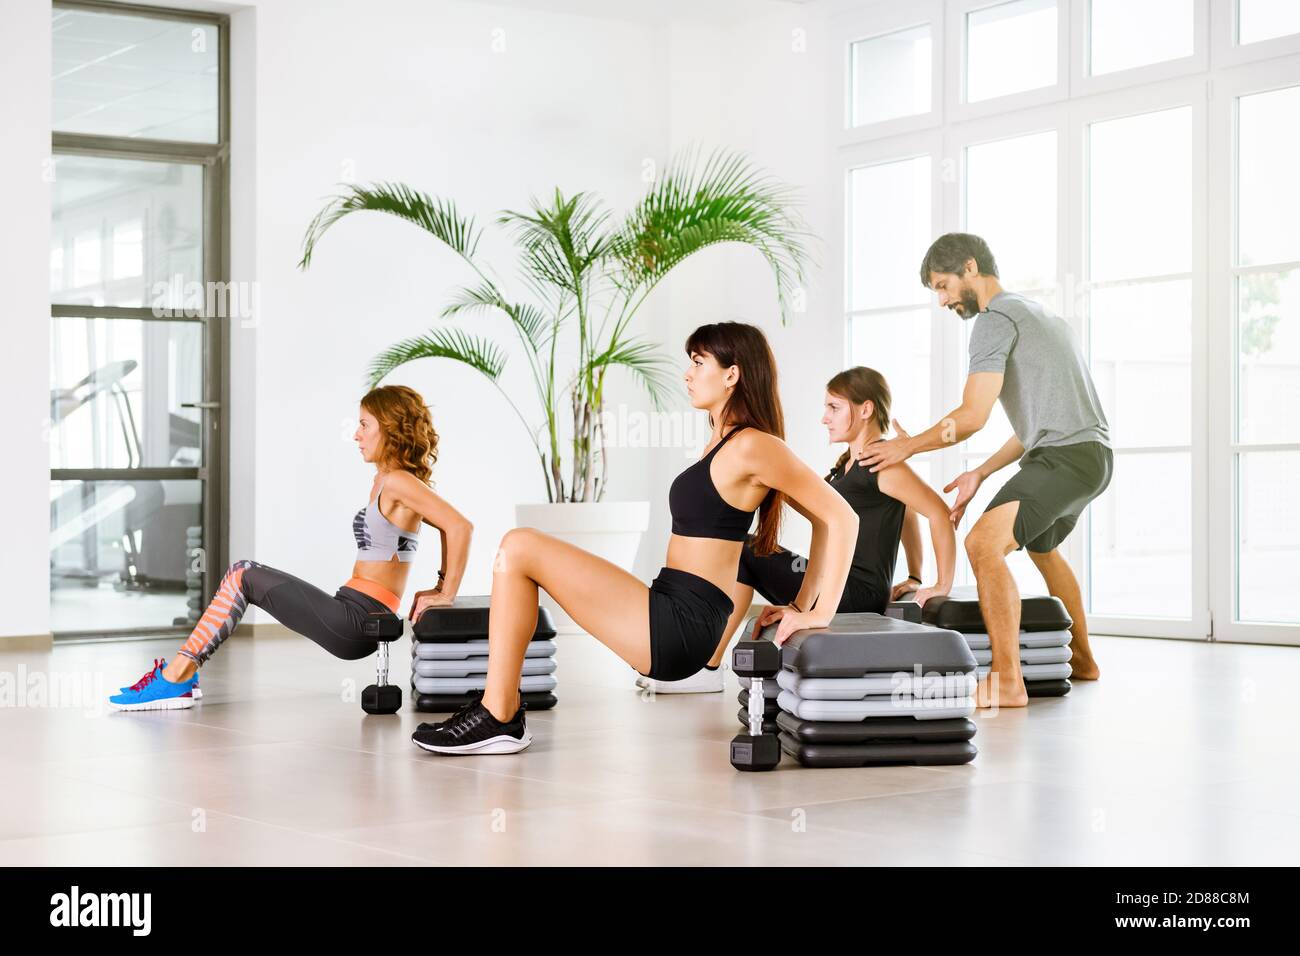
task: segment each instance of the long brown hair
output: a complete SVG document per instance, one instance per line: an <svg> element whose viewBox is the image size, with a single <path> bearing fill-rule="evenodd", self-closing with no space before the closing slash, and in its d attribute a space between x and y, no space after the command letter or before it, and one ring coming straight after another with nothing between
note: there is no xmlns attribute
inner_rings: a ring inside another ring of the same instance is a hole
<svg viewBox="0 0 1300 956"><path fill-rule="evenodd" d="M739 379L721 413L723 424L750 426L784 440L784 419L778 391L776 363L768 341L761 330L749 323L723 322L700 326L687 338L685 353L708 353L725 369L735 364L740 370ZM785 495L770 488L759 507L759 523L751 546L758 555L775 552ZM715 424L710 416L710 427Z"/></svg>
<svg viewBox="0 0 1300 956"><path fill-rule="evenodd" d="M438 435L434 427L429 410L420 394L413 389L401 384L376 387L361 399L361 406L377 420L383 436L379 465L383 471L402 470L410 472L428 485L437 456Z"/></svg>
<svg viewBox="0 0 1300 956"><path fill-rule="evenodd" d="M882 436L888 431L890 422L891 391L885 379L877 370L862 366L855 366L837 374L826 384L826 391L856 405L861 405L868 401L873 403L872 419ZM847 448L824 479L829 482L838 475L847 461L850 453Z"/></svg>

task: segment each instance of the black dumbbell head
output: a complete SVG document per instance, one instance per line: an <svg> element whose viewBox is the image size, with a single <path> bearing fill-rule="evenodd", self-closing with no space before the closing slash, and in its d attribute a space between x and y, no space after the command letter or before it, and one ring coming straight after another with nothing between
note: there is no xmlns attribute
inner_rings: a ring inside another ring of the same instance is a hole
<svg viewBox="0 0 1300 956"><path fill-rule="evenodd" d="M757 737L744 733L733 738L730 747L730 759L734 768L744 771L766 771L774 768L780 763L781 753L778 737L774 734L763 734Z"/></svg>
<svg viewBox="0 0 1300 956"><path fill-rule="evenodd" d="M366 687L363 691L361 701L362 708L366 713L376 715L384 715L395 714L402 706L402 692L399 686L390 684L380 685L372 685Z"/></svg>
<svg viewBox="0 0 1300 956"><path fill-rule="evenodd" d="M758 677L774 677L781 668L781 649L769 640L743 640L738 642L733 650L732 661L732 668L736 675L743 678Z"/></svg>

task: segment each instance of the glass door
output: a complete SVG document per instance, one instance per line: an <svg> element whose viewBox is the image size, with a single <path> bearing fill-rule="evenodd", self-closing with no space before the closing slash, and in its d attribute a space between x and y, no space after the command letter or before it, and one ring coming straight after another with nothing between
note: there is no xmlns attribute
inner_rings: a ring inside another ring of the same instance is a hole
<svg viewBox="0 0 1300 956"><path fill-rule="evenodd" d="M50 264L50 527L51 627L56 639L138 635L190 629L214 586L213 567L222 561L220 506L220 317L211 290L225 277L225 257L220 225L225 192L224 20L198 14L91 4L57 4L53 10L53 99L55 119Z"/></svg>

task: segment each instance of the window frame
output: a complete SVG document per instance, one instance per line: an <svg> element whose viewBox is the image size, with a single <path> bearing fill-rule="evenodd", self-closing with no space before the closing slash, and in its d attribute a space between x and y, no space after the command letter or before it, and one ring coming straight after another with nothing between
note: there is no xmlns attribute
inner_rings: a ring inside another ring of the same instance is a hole
<svg viewBox="0 0 1300 956"><path fill-rule="evenodd" d="M1300 32L1242 45L1239 41L1238 35L1240 0L1220 0L1213 5L1211 29L1212 57L1214 65L1222 67L1238 66L1278 57L1300 54Z"/></svg>
<svg viewBox="0 0 1300 956"><path fill-rule="evenodd" d="M1087 41L1079 31L1089 23L1088 0L1060 0L1058 23L1074 74L1066 94L1051 87L977 104L954 104L952 78L960 58L948 55L955 36L961 44L967 11L994 5L990 0L948 0L944 9L944 44L935 57L950 63L941 120L920 133L863 136L870 144L850 143L833 130L830 169L839 228L833 232L840 269L839 292L845 318L844 359L848 357L850 328L847 295L849 210L845 203L848 170L855 166L928 153L935 168L934 235L964 227L965 147L1054 127L1058 136L1058 310L1087 344L1089 331L1081 296L1087 292L1088 130L1090 123L1178 107L1192 110L1191 435L1186 450L1191 458L1191 613L1188 619L1140 618L1089 614L1090 629L1099 634L1300 645L1300 625L1237 621L1235 602L1238 576L1236 454L1259 447L1300 450L1300 444L1249 446L1235 443L1236 394L1235 215L1236 97L1300 85L1300 35L1224 50L1235 43L1236 0L1197 0L1193 56L1081 80ZM932 301L932 401L946 410L959 402L964 372L960 327L948 321ZM1086 591L1091 587L1091 510L1063 548ZM946 449L930 454L932 481L943 475L945 481L964 466L963 449ZM1121 449L1117 457L1156 451L1157 447Z"/></svg>
<svg viewBox="0 0 1300 956"><path fill-rule="evenodd" d="M943 60L937 53L943 48L943 10L941 0L922 0L902 6L883 0L860 11L841 15L832 20L830 32L840 49L838 68L832 72L836 84L832 101L843 108L831 111L836 117L836 143L840 146L905 134L939 126L942 122ZM922 25L931 26L931 106L927 112L855 126L851 125L854 91L852 65L852 45L857 42L885 36Z"/></svg>
<svg viewBox="0 0 1300 956"><path fill-rule="evenodd" d="M1209 47L1210 19L1209 0L1193 0L1193 52L1186 56L1097 75L1090 73L1091 41L1091 16L1092 0L1072 0L1071 19L1071 95L1076 96L1098 93L1205 72L1209 66Z"/></svg>
<svg viewBox="0 0 1300 956"><path fill-rule="evenodd" d="M1300 644L1300 626L1239 620L1237 603L1240 488L1238 484L1237 456L1245 452L1300 451L1300 442L1240 442L1237 433L1238 378L1236 277L1242 272L1300 267L1300 262L1267 263L1245 267L1237 266L1237 176L1239 99L1245 96L1300 86L1300 57L1248 63L1225 72L1213 85L1210 162L1215 180L1226 184L1210 198L1209 212L1213 242L1210 250L1209 289L1211 313L1224 318L1212 331L1208 391L1228 398L1210 406L1210 498L1231 504L1210 513L1211 548L1226 556L1227 570L1210 581L1210 600L1215 638L1244 643Z"/></svg>
<svg viewBox="0 0 1300 956"><path fill-rule="evenodd" d="M1070 6L1074 0L1056 0L1057 14L1057 78L1054 84L970 103L966 98L967 50L966 22L969 14L1016 1L1012 0L947 0L945 15L944 59L955 64L947 73L944 100L949 121L955 123L1001 113L1018 111L1063 100L1069 96L1070 60L1069 38Z"/></svg>

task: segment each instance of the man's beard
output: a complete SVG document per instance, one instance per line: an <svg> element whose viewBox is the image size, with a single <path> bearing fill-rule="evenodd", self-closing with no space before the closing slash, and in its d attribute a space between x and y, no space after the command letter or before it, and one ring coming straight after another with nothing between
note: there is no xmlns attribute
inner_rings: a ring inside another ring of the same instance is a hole
<svg viewBox="0 0 1300 956"><path fill-rule="evenodd" d="M964 319L969 318L977 314L980 310L978 298L974 291L967 289L963 289L960 296L958 304L961 308L959 312L954 306L954 310Z"/></svg>

